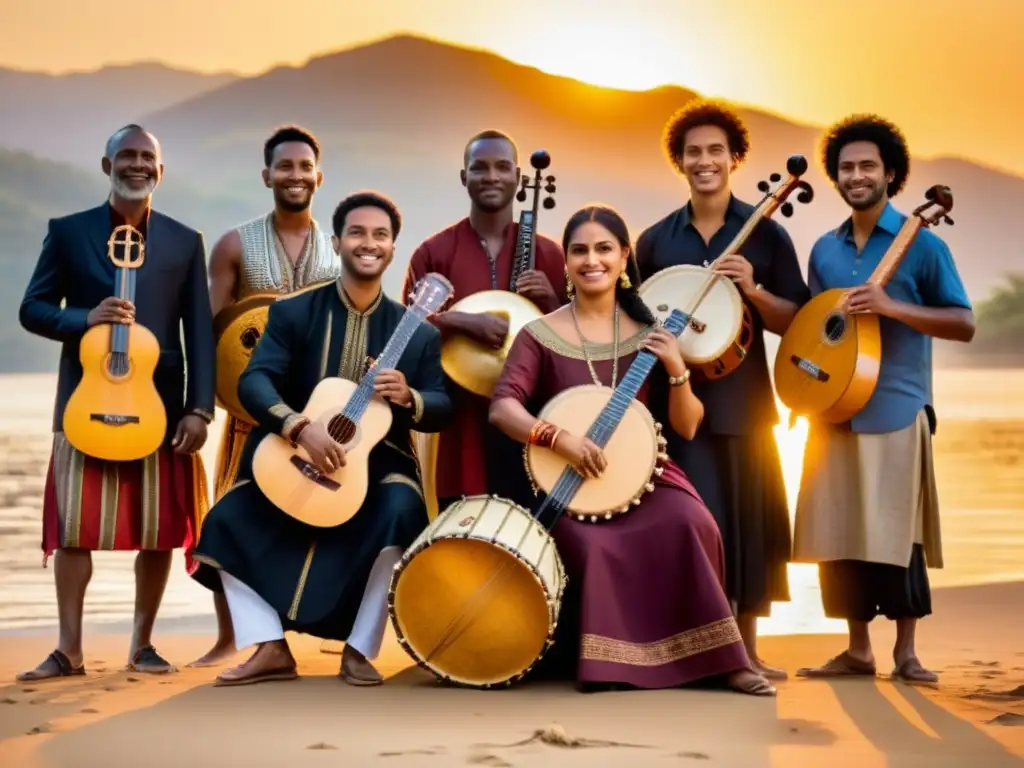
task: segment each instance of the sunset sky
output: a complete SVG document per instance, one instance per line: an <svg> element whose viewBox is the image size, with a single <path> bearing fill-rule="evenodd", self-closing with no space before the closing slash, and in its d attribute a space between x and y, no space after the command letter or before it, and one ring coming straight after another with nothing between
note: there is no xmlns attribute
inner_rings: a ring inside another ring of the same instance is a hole
<svg viewBox="0 0 1024 768"><path fill-rule="evenodd" d="M404 31L491 50L515 61L598 84L639 90L673 83L766 109L806 123L822 124L854 111L875 111L902 125L917 155L959 155L1024 175L1024 146L1019 129L1024 122L1024 0L979 0L969 5L960 0L859 0L853 4L818 0L518 0L514 3L487 4L474 0L301 0L288 4L266 0L174 0L110 6L104 13L82 0L16 0L8 5L0 32L0 66L59 72L147 60L205 71L234 71L252 75L280 63L300 65L310 57Z"/></svg>

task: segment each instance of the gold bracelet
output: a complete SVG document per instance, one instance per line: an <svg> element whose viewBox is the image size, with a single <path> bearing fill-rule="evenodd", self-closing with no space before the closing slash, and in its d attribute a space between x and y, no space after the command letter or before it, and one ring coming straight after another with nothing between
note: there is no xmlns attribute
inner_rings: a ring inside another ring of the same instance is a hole
<svg viewBox="0 0 1024 768"><path fill-rule="evenodd" d="M683 374L677 377L669 377L669 385L673 387L683 386L690 379L691 373L690 369L686 369Z"/></svg>

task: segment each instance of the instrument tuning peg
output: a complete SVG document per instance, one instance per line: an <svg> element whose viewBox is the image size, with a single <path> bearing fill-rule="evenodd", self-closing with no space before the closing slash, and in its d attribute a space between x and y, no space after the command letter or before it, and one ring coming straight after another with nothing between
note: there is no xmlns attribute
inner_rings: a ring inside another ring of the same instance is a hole
<svg viewBox="0 0 1024 768"><path fill-rule="evenodd" d="M779 182L782 178L780 173L772 173L769 178L770 182L775 183Z"/></svg>
<svg viewBox="0 0 1024 768"><path fill-rule="evenodd" d="M954 221L947 215L943 217L943 219L946 224L951 226L954 225Z"/></svg>
<svg viewBox="0 0 1024 768"><path fill-rule="evenodd" d="M550 210L555 207L555 201L552 197L548 197L544 199L542 204L543 208Z"/></svg>
<svg viewBox="0 0 1024 768"><path fill-rule="evenodd" d="M522 202L526 201L527 195L525 189L521 189L517 192L516 197L517 201Z"/></svg>
<svg viewBox="0 0 1024 768"><path fill-rule="evenodd" d="M545 177L545 181L548 183L554 183L556 179L554 175L549 175Z"/></svg>
<svg viewBox="0 0 1024 768"><path fill-rule="evenodd" d="M550 194L554 194L556 190L556 186L552 183L548 183L544 188L546 192Z"/></svg>
<svg viewBox="0 0 1024 768"><path fill-rule="evenodd" d="M793 213L793 208L792 204L787 201L780 206L780 213L785 217L791 217Z"/></svg>
<svg viewBox="0 0 1024 768"><path fill-rule="evenodd" d="M813 199L814 196L813 189L808 182L800 180L798 187L800 191L797 195L798 202L805 204L810 203Z"/></svg>
<svg viewBox="0 0 1024 768"><path fill-rule="evenodd" d="M758 182L757 187L760 192L765 193L769 192L770 187L768 182L763 180Z"/></svg>

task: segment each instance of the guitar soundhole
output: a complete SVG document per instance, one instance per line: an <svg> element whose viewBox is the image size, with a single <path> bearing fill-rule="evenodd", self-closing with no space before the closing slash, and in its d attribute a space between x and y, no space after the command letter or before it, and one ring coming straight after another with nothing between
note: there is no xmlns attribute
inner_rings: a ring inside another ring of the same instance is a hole
<svg viewBox="0 0 1024 768"><path fill-rule="evenodd" d="M356 436L357 428L356 424L346 417L342 415L337 415L328 422L327 429L331 437L337 442L344 445L350 442Z"/></svg>
<svg viewBox="0 0 1024 768"><path fill-rule="evenodd" d="M824 330L826 342L833 344L839 342L845 335L847 328L847 319L844 313L834 313L827 317L824 324Z"/></svg>
<svg viewBox="0 0 1024 768"><path fill-rule="evenodd" d="M240 340L242 347L247 350L253 350L256 346L260 337L260 333L258 329L254 327L248 327L241 333Z"/></svg>
<svg viewBox="0 0 1024 768"><path fill-rule="evenodd" d="M129 356L126 352L111 352L107 358L106 369L108 374L111 379L122 379L128 377L131 372L131 360Z"/></svg>

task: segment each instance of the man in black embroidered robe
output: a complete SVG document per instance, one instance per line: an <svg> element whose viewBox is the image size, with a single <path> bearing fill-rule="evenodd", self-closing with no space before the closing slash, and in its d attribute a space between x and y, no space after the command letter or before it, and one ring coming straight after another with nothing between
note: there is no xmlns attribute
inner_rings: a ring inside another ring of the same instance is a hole
<svg viewBox="0 0 1024 768"><path fill-rule="evenodd" d="M340 676L351 685L376 685L383 679L370 662L378 654L387 619L387 594L392 570L403 552L428 523L410 431L438 432L448 424L453 413L440 365L440 335L428 322L416 330L396 369L378 373L375 390L392 404L393 428L369 455L369 492L359 512L346 524L329 529L309 527L277 509L252 479L252 457L259 442L270 433L280 435L303 447L321 471L333 471L344 459L344 451L319 422L309 422L300 413L319 381L333 375L359 382L372 359L379 356L406 310L382 293L381 276L393 258L394 240L400 229L400 214L389 200L373 193L360 193L344 199L333 214L334 246L341 256L343 270L341 279L280 298L271 308L263 334L239 383L239 400L258 423L246 442L236 485L224 494L206 516L194 556L199 565L193 577L213 591L225 591L238 648L257 646L249 661L218 676L217 685L235 685L297 677L296 663L283 636L287 629L345 643Z"/></svg>

